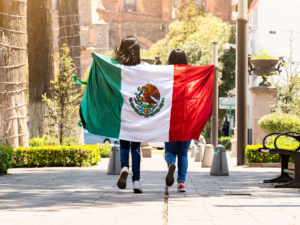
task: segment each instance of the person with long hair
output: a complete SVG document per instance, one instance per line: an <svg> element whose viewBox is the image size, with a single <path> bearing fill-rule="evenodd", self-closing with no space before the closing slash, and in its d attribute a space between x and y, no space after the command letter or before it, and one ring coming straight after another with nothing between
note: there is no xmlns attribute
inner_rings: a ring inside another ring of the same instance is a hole
<svg viewBox="0 0 300 225"><path fill-rule="evenodd" d="M185 192L186 190L185 183L188 166L188 150L190 146L191 142L191 140L187 141L181 142L166 142L165 145L165 161L167 162L168 168L168 172L166 178L166 185L168 186L172 186L174 182L174 173L176 169L176 154L178 157L178 167L177 190L180 192ZM183 50L179 49L174 49L171 53L168 60L168 65L175 65L177 64L188 65L188 60L186 54Z"/></svg>
<svg viewBox="0 0 300 225"><path fill-rule="evenodd" d="M140 142L135 142L124 140L120 140L120 149L121 173L117 185L121 189L126 189L126 183L129 172L129 153L131 148L132 162L132 170L133 174L132 179L133 185L133 189L135 193L143 193L143 190L139 181L140 179L140 172L141 150L140 148L141 144ZM133 66L137 65L141 63L140 54L140 46L138 41L136 37L128 36L122 40L120 46L115 48L115 57L113 57L123 65L129 66Z"/></svg>

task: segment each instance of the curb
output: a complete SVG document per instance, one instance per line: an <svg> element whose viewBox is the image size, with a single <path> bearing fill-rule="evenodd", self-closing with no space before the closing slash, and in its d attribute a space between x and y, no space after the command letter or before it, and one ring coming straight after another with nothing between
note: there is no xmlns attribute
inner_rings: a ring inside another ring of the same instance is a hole
<svg viewBox="0 0 300 225"><path fill-rule="evenodd" d="M262 168L281 168L281 163L249 163L249 167ZM289 169L294 169L295 167L296 166L292 163L289 163L288 166Z"/></svg>

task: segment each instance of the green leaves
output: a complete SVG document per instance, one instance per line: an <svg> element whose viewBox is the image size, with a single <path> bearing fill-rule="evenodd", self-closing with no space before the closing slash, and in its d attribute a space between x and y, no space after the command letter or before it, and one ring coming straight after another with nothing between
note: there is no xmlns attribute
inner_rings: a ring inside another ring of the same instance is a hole
<svg viewBox="0 0 300 225"><path fill-rule="evenodd" d="M47 103L48 113L45 117L49 120L48 126L50 135L59 137L60 144L63 144L63 137L74 137L77 130L78 113L82 96L77 89L73 79L76 74L76 69L72 59L69 55L70 50L64 43L64 47L62 49L62 55L56 60L59 62L60 70L56 75L55 81L52 81L51 94L52 92L51 98L47 98L46 94L42 95L43 101Z"/></svg>
<svg viewBox="0 0 300 225"><path fill-rule="evenodd" d="M258 144L256 145L248 145L245 152L248 163L255 162L263 163L274 162L281 162L281 157L277 154L262 153L258 152L258 149L263 147L263 145L262 144ZM292 139L284 137L282 137L277 141L278 147L279 147L283 149L290 150L295 150L299 145L299 143L292 140ZM272 143L268 145L267 146L267 147L272 148L274 148L273 142L275 137L271 137L268 143ZM290 157L289 162L294 162L294 158Z"/></svg>
<svg viewBox="0 0 300 225"><path fill-rule="evenodd" d="M97 145L99 148L101 156L101 158L108 158L110 157L110 153L111 145L106 143L104 144L97 144Z"/></svg>
<svg viewBox="0 0 300 225"><path fill-rule="evenodd" d="M299 117L292 115L280 113L271 113L261 118L258 122L260 126L266 133L281 132L286 132L291 131L300 132L300 121Z"/></svg>
<svg viewBox="0 0 300 225"><path fill-rule="evenodd" d="M252 59L277 59L274 54L273 52L273 55L270 51L266 50L262 45L261 47L260 45L259 50L258 54L257 54L253 56L252 55Z"/></svg>
<svg viewBox="0 0 300 225"><path fill-rule="evenodd" d="M6 174L8 169L12 167L13 159L13 148L8 146L4 146L0 145L0 174Z"/></svg>
<svg viewBox="0 0 300 225"><path fill-rule="evenodd" d="M279 73L278 71L269 75L273 75L267 80L275 87L277 92L274 96L276 100L275 104L272 106L274 111L280 113L284 113L294 115L300 117L300 109L299 111L300 99L299 91L300 87L300 72L299 68L300 66L300 62L293 59L293 51L291 51L289 57L285 58L284 57L285 61L280 63L281 68L280 68L283 72ZM294 39L290 39L290 43L291 45ZM277 75L275 79L275 75Z"/></svg>
<svg viewBox="0 0 300 225"><path fill-rule="evenodd" d="M92 165L96 165L101 159L99 147L94 145L75 145L71 146L51 146L31 147L27 148L21 147L14 151L14 160L13 167L44 167L67 166L88 167Z"/></svg>
<svg viewBox="0 0 300 225"><path fill-rule="evenodd" d="M231 148L231 141L230 143L231 137L228 137L224 136L219 139L221 141L221 145L222 145L227 149L225 150L230 150Z"/></svg>
<svg viewBox="0 0 300 225"><path fill-rule="evenodd" d="M205 7L201 6L197 6L195 0L182 0L177 11L177 19L169 25L169 32L164 39L160 40L149 48L149 51L142 49L141 54L142 58L153 58L159 55L164 65L167 63L170 53L173 49L180 48L186 52L189 64L192 65L212 65L212 42L218 42L219 50L219 55L220 61L218 65L219 71L218 75L219 79L219 90L220 97L227 97L230 90L232 90L235 86L235 49L231 49L228 53L224 53L223 47L228 42L233 44L236 43L235 28L231 27L229 23L224 23L221 19L205 13Z"/></svg>

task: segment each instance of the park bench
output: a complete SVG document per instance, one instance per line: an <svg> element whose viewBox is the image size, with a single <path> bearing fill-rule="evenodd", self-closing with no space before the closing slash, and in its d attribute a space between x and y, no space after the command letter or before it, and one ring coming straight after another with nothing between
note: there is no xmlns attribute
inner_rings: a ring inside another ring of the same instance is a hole
<svg viewBox="0 0 300 225"><path fill-rule="evenodd" d="M276 188L300 188L300 133L296 132L289 132L281 133L275 132L277 133L272 133L266 136L263 140L263 148L258 149L260 150L258 151L262 153L279 154L281 158L281 175L277 178L269 180L264 180L264 183L286 183L284 184L280 184L273 186ZM281 149L277 147L277 142L278 138L283 136L287 136L293 138L299 142L299 146L296 150L292 151L292 150ZM267 148L265 143L268 137L273 136L273 135L277 135L274 141L274 148ZM291 155L294 159L295 165L295 169L289 169L288 166L288 162ZM290 175L294 175L293 179Z"/></svg>

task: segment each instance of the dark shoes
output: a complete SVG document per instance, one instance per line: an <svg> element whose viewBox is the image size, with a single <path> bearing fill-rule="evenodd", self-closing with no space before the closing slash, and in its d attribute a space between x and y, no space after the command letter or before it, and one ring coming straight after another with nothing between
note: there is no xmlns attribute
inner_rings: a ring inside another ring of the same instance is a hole
<svg viewBox="0 0 300 225"><path fill-rule="evenodd" d="M175 164L171 163L169 165L168 173L166 177L166 185L168 186L172 186L174 182L174 173L176 169L176 168Z"/></svg>
<svg viewBox="0 0 300 225"><path fill-rule="evenodd" d="M121 189L125 189L126 187L126 183L129 172L129 171L128 167L123 167L125 168L122 168L119 179L117 183L117 186Z"/></svg>

